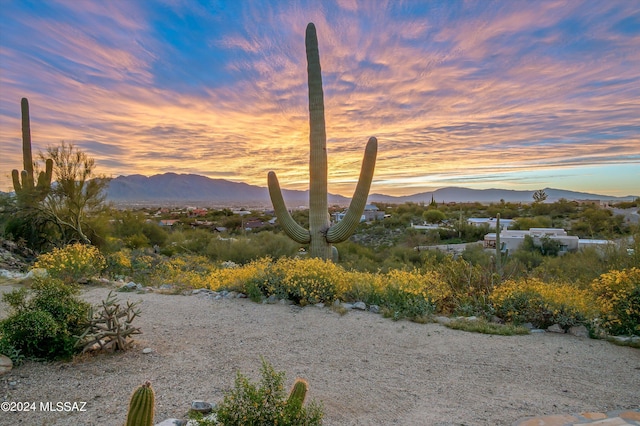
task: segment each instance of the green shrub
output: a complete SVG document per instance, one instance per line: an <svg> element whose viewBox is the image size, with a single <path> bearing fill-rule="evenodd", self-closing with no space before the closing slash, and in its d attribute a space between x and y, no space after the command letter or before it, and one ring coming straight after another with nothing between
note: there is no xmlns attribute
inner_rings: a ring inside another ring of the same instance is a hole
<svg viewBox="0 0 640 426"><path fill-rule="evenodd" d="M524 327L511 324L505 324L507 325L493 323L483 320L469 321L471 320L459 319L461 320L456 320L443 324L447 327L453 329L486 334L503 335L507 336L514 335L522 335L529 334L529 330Z"/></svg>
<svg viewBox="0 0 640 426"><path fill-rule="evenodd" d="M216 425L233 426L258 425L305 426L322 425L323 410L322 406L313 402L304 407L299 400L289 404L284 388L284 372L276 372L270 364L263 359L261 371L262 379L257 387L238 371L234 389L225 395L224 400L214 411L217 420L210 420L200 419L196 421L202 426Z"/></svg>
<svg viewBox="0 0 640 426"><path fill-rule="evenodd" d="M0 322L0 339L5 346L13 348L26 357L50 359L69 358L75 351L74 347L77 339L73 336L81 333L90 305L76 298L77 288L65 284L59 280L51 278L37 278L34 282L31 292L21 289L4 294L2 298L9 306L12 311L8 317Z"/></svg>
<svg viewBox="0 0 640 426"><path fill-rule="evenodd" d="M8 339L4 337L0 337L0 354L4 355L10 358L14 366L20 365L24 360L24 356L19 349L16 348Z"/></svg>

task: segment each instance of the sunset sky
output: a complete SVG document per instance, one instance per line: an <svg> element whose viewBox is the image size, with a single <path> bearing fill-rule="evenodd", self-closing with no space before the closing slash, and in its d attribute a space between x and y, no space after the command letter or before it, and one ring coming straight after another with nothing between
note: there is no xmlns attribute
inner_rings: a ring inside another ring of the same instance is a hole
<svg viewBox="0 0 640 426"><path fill-rule="evenodd" d="M0 191L12 190L10 169L22 168L20 113L20 98L29 98L34 152L65 142L72 143L97 160L97 173L112 176L136 174L191 173L266 186L268 170L275 170L284 189L308 188L308 109L304 31L308 22L316 23L325 96L330 192L352 196L367 139L376 135L380 148L371 192L402 196L448 186L534 190L548 187L620 196L640 194L640 1L615 0L513 1L284 0L280 1L218 0L0 0Z"/></svg>

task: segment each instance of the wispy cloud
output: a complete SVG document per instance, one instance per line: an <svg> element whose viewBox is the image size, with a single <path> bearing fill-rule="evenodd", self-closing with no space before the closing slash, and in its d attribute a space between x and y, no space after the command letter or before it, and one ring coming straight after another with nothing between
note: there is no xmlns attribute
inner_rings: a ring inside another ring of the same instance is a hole
<svg viewBox="0 0 640 426"><path fill-rule="evenodd" d="M267 171L275 169L284 187L302 189L308 185L308 133L306 67L303 36L307 22L314 22L318 30L325 96L331 191L349 195L356 184L365 143L370 136L378 136L380 148L373 188L377 192L409 192L454 182L463 186L513 186L538 184L534 178L519 179L519 174L539 173L551 179L557 171L621 163L640 168L640 6L623 1L458 3L454 2L285 2L201 4L177 0L112 2L66 0L35 8L11 0L0 14L0 80L0 136L2 143L0 189L10 189L9 171L21 165L19 99L26 96L30 101L35 149L65 141L76 144L97 159L99 171L108 175L174 172L196 173L265 185ZM610 194L634 192L623 176L611 183Z"/></svg>

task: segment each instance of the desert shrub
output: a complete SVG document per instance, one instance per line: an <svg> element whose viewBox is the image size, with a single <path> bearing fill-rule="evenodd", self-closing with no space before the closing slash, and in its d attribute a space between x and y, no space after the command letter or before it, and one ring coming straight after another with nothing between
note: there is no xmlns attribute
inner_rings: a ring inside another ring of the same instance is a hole
<svg viewBox="0 0 640 426"><path fill-rule="evenodd" d="M77 288L66 284L60 280L51 278L36 278L30 291L20 289L3 295L3 301L8 304L12 312L8 317L0 322L0 340L6 340L5 344L11 346L27 357L50 359L66 358L74 354L75 336L80 334L89 308L88 304L76 298Z"/></svg>
<svg viewBox="0 0 640 426"><path fill-rule="evenodd" d="M300 403L288 403L284 387L285 372L276 372L270 364L263 359L261 371L261 382L257 385L251 383L248 378L238 372L236 377L234 389L226 394L222 403L218 405L214 411L217 420L209 420L201 419L196 422L202 426L214 425L235 426L258 425L307 426L322 425L323 411L322 406L312 401L306 407Z"/></svg>
<svg viewBox="0 0 640 426"><path fill-rule="evenodd" d="M585 324L595 316L593 295L588 291L580 289L570 284L555 282L546 282L536 279L521 279L517 280L508 280L495 288L489 299L494 303L496 314L505 320L517 324L530 322L538 327L546 327L557 323L565 329L578 324Z"/></svg>
<svg viewBox="0 0 640 426"><path fill-rule="evenodd" d="M84 244L76 243L53 249L51 252L40 255L37 259L34 265L35 268L45 268L51 277L60 279L66 283L70 283L88 279L98 274L105 268L106 264L105 259L96 247Z"/></svg>
<svg viewBox="0 0 640 426"><path fill-rule="evenodd" d="M122 278L133 275L133 270L131 250L127 249L121 249L121 250L111 253L106 256L106 273L110 276L116 278Z"/></svg>
<svg viewBox="0 0 640 426"><path fill-rule="evenodd" d="M602 326L609 334L620 335L640 335L640 268L632 268L619 271L611 271L602 275L592 283L592 289L596 298L596 303L601 316Z"/></svg>
<svg viewBox="0 0 640 426"><path fill-rule="evenodd" d="M529 330L524 327L511 324L498 324L489 322L485 320L477 320L473 321L464 319L459 319L443 324L447 327L453 329L484 334L507 335L505 336L518 335L522 335L529 334Z"/></svg>

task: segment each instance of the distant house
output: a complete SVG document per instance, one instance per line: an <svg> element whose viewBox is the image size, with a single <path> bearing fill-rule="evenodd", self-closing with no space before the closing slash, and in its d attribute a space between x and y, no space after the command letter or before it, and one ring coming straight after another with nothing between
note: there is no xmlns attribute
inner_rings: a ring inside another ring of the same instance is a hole
<svg viewBox="0 0 640 426"><path fill-rule="evenodd" d="M490 228L496 228L497 222L497 218L470 218L466 220L468 224L471 225L480 227L486 224ZM514 219L504 219L500 218L500 226L501 230L507 229L514 223Z"/></svg>
<svg viewBox="0 0 640 426"><path fill-rule="evenodd" d="M203 217L207 215L208 211L206 208L195 208L188 210L188 216L191 217Z"/></svg>
<svg viewBox="0 0 640 426"><path fill-rule="evenodd" d="M178 220L174 219L170 219L168 220L160 220L158 224L162 227L173 227L175 224L181 222Z"/></svg>
<svg viewBox="0 0 640 426"><path fill-rule="evenodd" d="M249 219L251 220L247 220L244 224L244 228L245 230L250 231L264 227L266 225L263 221L255 219Z"/></svg>
<svg viewBox="0 0 640 426"><path fill-rule="evenodd" d="M575 251L579 249L579 238L576 236L569 236L564 229L554 228L532 228L528 230L504 230L500 232L501 251L511 252L519 248L524 242L526 236L530 236L533 240L534 244L540 246L544 238L560 242L560 249L559 254L563 254L570 251ZM496 248L496 233L489 233L484 236L483 244L484 248L491 249Z"/></svg>
<svg viewBox="0 0 640 426"><path fill-rule="evenodd" d="M385 213L380 211L375 205L366 205L360 220L362 222L367 222L375 220L380 220L385 217ZM339 222L344 219L348 211L349 210L345 210L341 212L337 212L332 215L334 222Z"/></svg>

